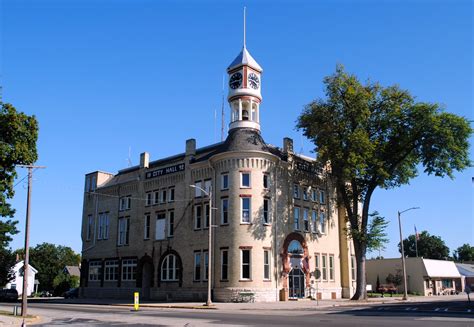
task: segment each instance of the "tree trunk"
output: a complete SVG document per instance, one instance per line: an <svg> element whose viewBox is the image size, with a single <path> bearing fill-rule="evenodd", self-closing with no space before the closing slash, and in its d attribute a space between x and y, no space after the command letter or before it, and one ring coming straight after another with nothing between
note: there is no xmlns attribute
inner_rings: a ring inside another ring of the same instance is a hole
<svg viewBox="0 0 474 327"><path fill-rule="evenodd" d="M363 244L359 241L354 239L353 241L354 245L354 249L356 258L356 273L357 271L356 280L356 291L351 300L367 300L366 281L366 244Z"/></svg>

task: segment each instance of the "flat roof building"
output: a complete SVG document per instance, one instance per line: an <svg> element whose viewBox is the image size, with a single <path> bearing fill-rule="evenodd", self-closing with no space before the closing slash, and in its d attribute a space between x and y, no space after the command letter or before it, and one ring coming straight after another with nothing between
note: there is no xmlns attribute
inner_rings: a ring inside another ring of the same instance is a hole
<svg viewBox="0 0 474 327"><path fill-rule="evenodd" d="M301 298L310 296L331 299L351 296L355 286L355 260L345 230L345 212L337 207L335 189L328 167L319 166L314 159L294 153L292 140L286 137L281 148L265 143L260 130L262 68L244 47L228 68L229 82L228 100L231 112L229 132L225 141L201 148L197 147L195 138L183 143L183 152L170 157L151 161L148 153L141 153L140 165L121 170L116 174L97 171L86 175L82 224L81 295L87 297L129 297L137 290L143 298L162 300L202 300L206 298L208 281L209 246L208 235L210 224L212 229L211 260L211 284L214 301L236 301L242 293L253 294L256 301L276 301L282 298ZM321 272L318 279L312 274L316 268Z"/></svg>

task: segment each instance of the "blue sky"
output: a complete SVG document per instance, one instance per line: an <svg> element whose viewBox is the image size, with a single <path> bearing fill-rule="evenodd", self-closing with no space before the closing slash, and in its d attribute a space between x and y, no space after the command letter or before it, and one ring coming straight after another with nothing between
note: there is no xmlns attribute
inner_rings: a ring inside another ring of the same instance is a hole
<svg viewBox="0 0 474 327"><path fill-rule="evenodd" d="M1 4L1 80L4 101L14 104L19 111L36 115L40 125L38 164L48 167L34 173L31 232L31 245L46 242L70 246L79 253L81 248L80 229L82 210L84 174L96 170L115 172L128 166L129 148L132 163L137 165L140 152L149 151L153 160L184 151L186 138L196 138L198 146L208 145L221 139L214 111L220 112L223 73L242 47L242 7L247 5L247 48L263 68L261 119L263 137L267 142L281 147L283 136L294 138L296 151L311 155L312 145L294 128L296 119L305 104L324 95L322 78L334 72L337 62L362 79L378 80L384 85L398 84L409 90L421 101L442 103L448 111L473 119L472 46L473 42L472 7L471 1L279 1L111 1L18 1L4 0ZM398 229L396 212L416 205L422 209L403 214L403 231L406 236L412 232L415 224L418 230L441 236L452 251L464 243L474 243L472 170L466 170L453 180L421 175L406 186L390 191L376 190L370 209L377 210L390 221L388 232L391 242L382 253L385 257L397 257ZM14 200L20 229L24 228L26 183L19 182ZM22 247L24 233L14 236L13 248ZM20 178L26 175L25 170L19 170ZM226 102L226 118L228 122L228 107Z"/></svg>

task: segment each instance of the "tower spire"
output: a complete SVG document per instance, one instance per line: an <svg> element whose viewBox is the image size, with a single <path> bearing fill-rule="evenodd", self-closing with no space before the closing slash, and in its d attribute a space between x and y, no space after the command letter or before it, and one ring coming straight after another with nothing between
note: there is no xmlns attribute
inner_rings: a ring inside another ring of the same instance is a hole
<svg viewBox="0 0 474 327"><path fill-rule="evenodd" d="M246 8L244 5L243 22L243 47L245 50L246 46Z"/></svg>

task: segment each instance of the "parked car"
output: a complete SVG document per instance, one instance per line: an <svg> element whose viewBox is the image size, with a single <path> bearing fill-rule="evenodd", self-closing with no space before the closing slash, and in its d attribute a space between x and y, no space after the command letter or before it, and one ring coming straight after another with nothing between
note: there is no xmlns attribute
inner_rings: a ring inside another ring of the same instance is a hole
<svg viewBox="0 0 474 327"><path fill-rule="evenodd" d="M52 296L52 292L46 291L42 291L40 294L41 297L50 297Z"/></svg>
<svg viewBox="0 0 474 327"><path fill-rule="evenodd" d="M0 292L0 301L17 301L18 299L18 291L15 289L1 289Z"/></svg>
<svg viewBox="0 0 474 327"><path fill-rule="evenodd" d="M79 292L79 288L71 288L63 294L63 297L67 299L70 298L78 298Z"/></svg>

